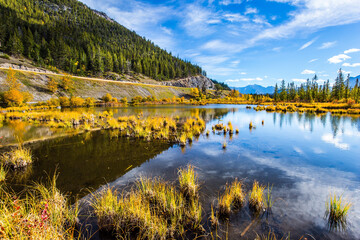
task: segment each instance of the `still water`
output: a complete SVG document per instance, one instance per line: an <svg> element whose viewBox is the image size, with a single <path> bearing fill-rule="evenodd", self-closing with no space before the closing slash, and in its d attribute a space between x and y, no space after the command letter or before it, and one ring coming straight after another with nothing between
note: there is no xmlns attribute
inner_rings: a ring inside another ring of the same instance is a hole
<svg viewBox="0 0 360 240"><path fill-rule="evenodd" d="M242 105L210 105L205 107L191 106L163 106L135 107L112 109L114 116L141 114L145 116L173 116L186 117L199 115L207 121L207 129L211 130L212 125L220 122L227 124L230 120L234 128L239 128L239 135L210 134L209 138L203 135L185 148L161 141L149 142L113 137L110 131L101 131L58 138L36 143L31 146L36 160L33 166L20 173L14 174L9 179L15 189L34 181L43 181L56 170L58 174L58 187L71 195L86 199L90 190L94 191L105 184L121 189L141 176L160 176L169 181L176 181L178 168L191 163L196 167L201 185L201 197L205 213L204 223L208 223L211 204L215 204L216 200L226 183L238 178L243 181L248 191L255 179L262 184L273 186L273 197L276 201L269 216L253 216L246 205L237 213L232 215L229 222L222 225L221 229L228 233L229 239L239 239L243 234L245 239L253 239L258 234L267 234L270 229L280 236L287 235L290 231L292 239L298 239L303 236L312 239L360 239L360 117L290 113L279 113L257 112ZM348 223L346 229L342 231L329 230L324 215L326 210L325 204L331 192L342 196L353 204L348 216ZM255 125L255 129L249 130L250 120ZM96 233L93 238L102 238L101 234ZM227 142L227 149L222 149L223 142ZM96 109L92 111L101 111L105 109Z"/></svg>

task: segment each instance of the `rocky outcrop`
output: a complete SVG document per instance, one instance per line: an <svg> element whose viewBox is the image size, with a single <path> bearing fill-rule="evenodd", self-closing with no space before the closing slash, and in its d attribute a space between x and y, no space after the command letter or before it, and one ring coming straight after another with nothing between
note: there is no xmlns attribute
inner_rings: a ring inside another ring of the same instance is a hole
<svg viewBox="0 0 360 240"><path fill-rule="evenodd" d="M8 69L11 68L17 70L21 70L33 72L49 74L56 74L56 73L45 69L39 68L35 68L29 67L25 65L21 65L9 63L2 63L4 64L0 64L0 68Z"/></svg>
<svg viewBox="0 0 360 240"><path fill-rule="evenodd" d="M162 85L171 86L182 87L206 89L211 89L211 90L215 89L215 84L208 78L204 76L200 75L196 76L194 76L182 79L174 80L163 82L162 81Z"/></svg>

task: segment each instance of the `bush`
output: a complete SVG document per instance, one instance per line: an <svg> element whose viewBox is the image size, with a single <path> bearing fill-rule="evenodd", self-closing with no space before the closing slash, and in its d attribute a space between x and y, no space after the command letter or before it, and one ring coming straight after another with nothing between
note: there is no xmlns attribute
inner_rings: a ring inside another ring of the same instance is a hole
<svg viewBox="0 0 360 240"><path fill-rule="evenodd" d="M93 99L95 98L89 97L85 99L85 104L87 107L91 107L95 105L95 101L97 100Z"/></svg>
<svg viewBox="0 0 360 240"><path fill-rule="evenodd" d="M64 97L59 97L60 105L62 107L70 107L70 101L68 97L62 96Z"/></svg>
<svg viewBox="0 0 360 240"><path fill-rule="evenodd" d="M79 97L71 97L70 100L70 106L73 107L80 107L84 105L85 101L83 98Z"/></svg>
<svg viewBox="0 0 360 240"><path fill-rule="evenodd" d="M5 102L7 106L13 107L16 106L20 106L22 105L24 101L24 97L22 93L18 90L16 89L12 89L10 90L5 92L4 95L4 102Z"/></svg>
<svg viewBox="0 0 360 240"><path fill-rule="evenodd" d="M47 87L50 92L54 93L56 92L58 88L58 84L56 80L54 78L50 78L47 83Z"/></svg>
<svg viewBox="0 0 360 240"><path fill-rule="evenodd" d="M104 95L103 98L102 98L105 103L111 102L113 98L112 97L110 93L108 93Z"/></svg>

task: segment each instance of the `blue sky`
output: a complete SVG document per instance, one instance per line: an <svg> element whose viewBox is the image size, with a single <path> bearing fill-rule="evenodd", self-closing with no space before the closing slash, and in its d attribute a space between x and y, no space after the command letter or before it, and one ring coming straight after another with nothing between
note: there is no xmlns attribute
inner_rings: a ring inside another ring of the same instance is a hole
<svg viewBox="0 0 360 240"><path fill-rule="evenodd" d="M226 83L232 86L245 86L249 84L257 84L265 86L274 85L282 79L299 83L304 82L306 78L311 78L316 73L319 77L320 81L329 79L333 81L340 67L352 76L360 75L360 0L214 0L192 1L182 0L178 1L112 0L80 0L93 9L105 12L109 16L126 27L151 40L156 44L178 56L201 66L207 73L209 77Z"/></svg>

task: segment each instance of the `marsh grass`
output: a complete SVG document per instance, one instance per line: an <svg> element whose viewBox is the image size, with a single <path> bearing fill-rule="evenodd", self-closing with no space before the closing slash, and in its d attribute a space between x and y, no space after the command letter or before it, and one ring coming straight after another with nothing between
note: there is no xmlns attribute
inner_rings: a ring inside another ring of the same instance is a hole
<svg viewBox="0 0 360 240"><path fill-rule="evenodd" d="M1 182L5 181L7 173L7 170L5 170L4 166L1 165L0 168L0 182Z"/></svg>
<svg viewBox="0 0 360 240"><path fill-rule="evenodd" d="M330 194L328 201L326 203L326 207L325 218L326 216L328 220L328 224L330 228L331 229L336 229L334 230L342 229L340 228L344 229L346 228L347 216L348 212L352 205L352 204L343 200L342 196L338 197L337 196L336 194Z"/></svg>
<svg viewBox="0 0 360 240"><path fill-rule="evenodd" d="M240 209L243 205L245 201L245 196L246 196L243 190L243 186L241 182L236 179L231 183L231 184L226 186L224 193L218 198L218 202L219 216L222 218L228 218L232 210L236 210Z"/></svg>
<svg viewBox="0 0 360 240"><path fill-rule="evenodd" d="M273 184L270 188L270 186L269 183L266 189L266 198L264 195L264 206L267 212L270 213L271 211L272 205L273 207L274 201L272 195Z"/></svg>
<svg viewBox="0 0 360 240"><path fill-rule="evenodd" d="M196 198L198 197L198 193L199 187L198 178L193 166L192 165L188 165L188 166L184 168L180 168L178 171L178 179L180 187L180 190L183 195L188 198Z"/></svg>
<svg viewBox="0 0 360 240"><path fill-rule="evenodd" d="M222 147L224 149L228 148L227 147L227 142L225 142L227 141L223 142Z"/></svg>
<svg viewBox="0 0 360 240"><path fill-rule="evenodd" d="M2 163L5 165L15 169L24 167L32 163L33 159L32 158L32 154L30 149L25 147L20 143L18 147L14 148L8 152L2 154L0 158Z"/></svg>
<svg viewBox="0 0 360 240"><path fill-rule="evenodd" d="M265 187L261 185L256 181L254 181L252 189L249 196L249 207L256 212L260 212L263 209L264 205L264 193Z"/></svg>
<svg viewBox="0 0 360 240"><path fill-rule="evenodd" d="M37 239L41 240L60 239L74 239L76 231L75 223L78 212L78 207L70 208L68 202L64 195L62 195L56 187L55 182L55 176L48 187L38 184L28 190L20 196L16 196L16 194L9 190L3 187L0 187L0 239Z"/></svg>
<svg viewBox="0 0 360 240"><path fill-rule="evenodd" d="M178 191L175 186L159 178L153 178L153 179L141 177L129 192L120 194L109 188L104 189L101 193L94 195L93 207L98 220L99 227L104 230L113 232L121 236L132 236L137 239L156 239L177 238L183 236L188 229L194 232L200 231L204 231L201 224L202 218L202 207L197 197L193 197L189 198L189 194L197 196L197 193L192 193L194 188L188 186L196 184L196 176L191 165L179 170L179 181L182 181L180 189L187 189ZM196 191L199 187L195 187Z"/></svg>

